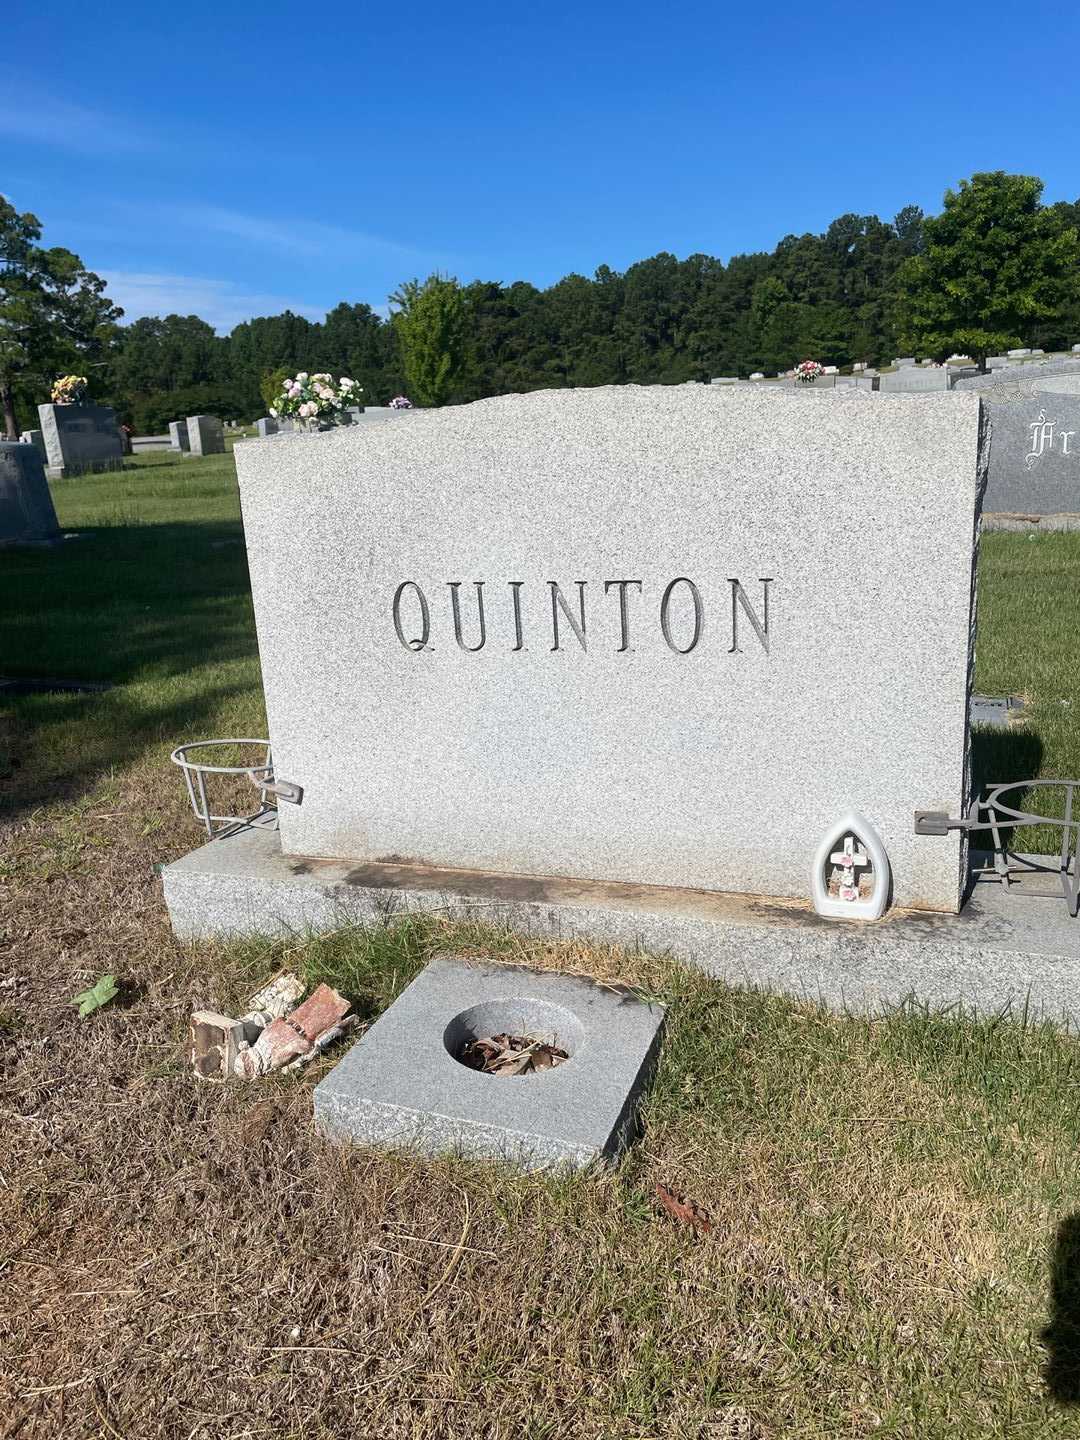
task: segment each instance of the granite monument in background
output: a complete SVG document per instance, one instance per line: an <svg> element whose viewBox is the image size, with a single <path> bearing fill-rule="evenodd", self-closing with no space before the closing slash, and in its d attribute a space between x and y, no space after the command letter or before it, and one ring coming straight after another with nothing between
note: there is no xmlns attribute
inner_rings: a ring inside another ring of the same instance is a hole
<svg viewBox="0 0 1080 1440"><path fill-rule="evenodd" d="M88 404L48 404L38 405L41 432L46 450L49 475L55 478L76 476L86 473L120 469L123 465L123 442L112 408Z"/></svg>
<svg viewBox="0 0 1080 1440"><path fill-rule="evenodd" d="M41 456L36 446L28 443L0 441L0 545L50 543L60 539L60 531Z"/></svg>
<svg viewBox="0 0 1080 1440"><path fill-rule="evenodd" d="M190 452L193 456L202 456L225 453L224 429L221 420L215 416L201 415L187 418L186 423Z"/></svg>

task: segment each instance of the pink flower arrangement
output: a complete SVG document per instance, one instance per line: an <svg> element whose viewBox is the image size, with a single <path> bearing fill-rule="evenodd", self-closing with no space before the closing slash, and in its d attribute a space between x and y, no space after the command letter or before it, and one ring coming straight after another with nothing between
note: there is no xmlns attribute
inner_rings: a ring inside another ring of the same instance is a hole
<svg viewBox="0 0 1080 1440"><path fill-rule="evenodd" d="M303 428L341 424L349 407L359 404L362 387L349 377L341 377L336 380L328 373L311 374L300 371L295 377L284 382L282 390L270 412L274 418L295 418Z"/></svg>
<svg viewBox="0 0 1080 1440"><path fill-rule="evenodd" d="M824 372L824 368L819 362L812 360L805 360L795 367L794 375L797 381L804 383L814 383Z"/></svg>

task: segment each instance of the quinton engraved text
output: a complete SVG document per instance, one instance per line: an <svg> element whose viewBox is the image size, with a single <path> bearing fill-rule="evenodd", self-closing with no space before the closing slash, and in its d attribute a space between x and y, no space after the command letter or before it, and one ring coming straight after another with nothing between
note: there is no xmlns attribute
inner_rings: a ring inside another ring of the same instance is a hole
<svg viewBox="0 0 1080 1440"><path fill-rule="evenodd" d="M390 609L397 640L413 654L435 650L437 641L470 654L491 649L513 653L531 650L632 653L658 644L681 656L707 648L712 637L728 653L743 654L745 647L770 653L770 610L772 577L759 577L745 585L737 576L700 585L688 576L677 576L662 585L631 578L542 582L461 580L422 584L416 579L404 579L395 590Z"/></svg>

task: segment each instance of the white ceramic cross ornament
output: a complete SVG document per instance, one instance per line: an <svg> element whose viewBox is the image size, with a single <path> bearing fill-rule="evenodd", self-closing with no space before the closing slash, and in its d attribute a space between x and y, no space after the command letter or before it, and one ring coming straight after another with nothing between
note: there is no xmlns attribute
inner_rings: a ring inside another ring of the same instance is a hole
<svg viewBox="0 0 1080 1440"><path fill-rule="evenodd" d="M833 918L871 920L881 917L888 900L891 880L890 864L883 845L872 825L863 815L850 811L826 833L816 850L811 878L811 893L815 910L821 915ZM829 893L829 883L834 865L841 868L839 895ZM868 869L870 874L869 894L862 894L857 873Z"/></svg>
<svg viewBox="0 0 1080 1440"><path fill-rule="evenodd" d="M831 863L840 867L842 871L840 879L839 894L841 900L848 903L859 900L859 882L855 872L870 865L870 860L866 853L857 849L856 838L850 834L845 836L842 850L831 853L829 857Z"/></svg>

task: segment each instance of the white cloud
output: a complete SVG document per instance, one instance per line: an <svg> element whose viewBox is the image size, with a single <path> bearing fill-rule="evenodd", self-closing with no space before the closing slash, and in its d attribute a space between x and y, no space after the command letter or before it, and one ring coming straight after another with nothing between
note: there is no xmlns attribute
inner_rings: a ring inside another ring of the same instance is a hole
<svg viewBox="0 0 1080 1440"><path fill-rule="evenodd" d="M193 229L224 235L247 241L258 246L291 255L323 258L335 255L350 259L384 260L426 266L438 265L443 257L411 245L350 228L299 219L283 220L248 214L223 207L205 204L189 204L165 207L170 219Z"/></svg>
<svg viewBox="0 0 1080 1440"><path fill-rule="evenodd" d="M321 320L327 311L280 295L246 291L233 281L181 275L100 269L96 272L105 280L110 298L123 308L125 323L146 316L164 316L170 314L197 315L221 333L226 333L239 323L258 315L275 315L287 310L314 320Z"/></svg>
<svg viewBox="0 0 1080 1440"><path fill-rule="evenodd" d="M156 147L157 142L131 124L100 110L87 107L32 90L19 82L15 71L8 67L0 67L0 134L23 142L27 141L85 153L145 151Z"/></svg>

